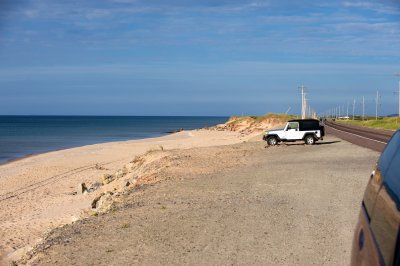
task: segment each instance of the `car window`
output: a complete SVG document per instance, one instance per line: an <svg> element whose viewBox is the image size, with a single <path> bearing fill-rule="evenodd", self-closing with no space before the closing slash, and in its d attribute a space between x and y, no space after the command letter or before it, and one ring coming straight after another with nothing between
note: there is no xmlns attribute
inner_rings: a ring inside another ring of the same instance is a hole
<svg viewBox="0 0 400 266"><path fill-rule="evenodd" d="M302 121L301 125L301 129L302 131L309 130L314 130L319 129L319 123L316 119L315 121L313 120L306 121L308 120L304 121Z"/></svg>
<svg viewBox="0 0 400 266"><path fill-rule="evenodd" d="M379 160L378 166L381 173L384 178L385 176L388 168L400 144L400 131L399 131L394 134L382 153Z"/></svg>
<svg viewBox="0 0 400 266"><path fill-rule="evenodd" d="M289 122L288 130L289 129L298 129L298 125L299 126L297 122Z"/></svg>
<svg viewBox="0 0 400 266"><path fill-rule="evenodd" d="M380 158L380 166L385 167L384 171L381 169L384 178L383 183L388 193L393 200L396 204L397 207L400 211L400 150L398 149L399 145L399 138L400 140L399 134L395 134L398 135L390 141L390 146L382 161ZM390 154L392 158L389 158ZM394 142L391 141L394 140Z"/></svg>

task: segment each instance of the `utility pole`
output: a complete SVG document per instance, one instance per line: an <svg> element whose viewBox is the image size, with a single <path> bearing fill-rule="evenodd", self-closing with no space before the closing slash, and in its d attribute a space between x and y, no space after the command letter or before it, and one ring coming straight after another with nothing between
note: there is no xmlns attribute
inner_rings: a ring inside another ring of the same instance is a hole
<svg viewBox="0 0 400 266"><path fill-rule="evenodd" d="M309 104L309 100L311 99L305 98L305 112L306 112L305 116L306 118L310 118L312 117L312 113L313 109L311 105Z"/></svg>
<svg viewBox="0 0 400 266"><path fill-rule="evenodd" d="M375 103L376 101L376 121L378 118L378 111L379 97L379 91L377 91L376 98Z"/></svg>
<svg viewBox="0 0 400 266"><path fill-rule="evenodd" d="M308 117L307 116L308 104L306 96L306 93L304 93L304 118Z"/></svg>
<svg viewBox="0 0 400 266"><path fill-rule="evenodd" d="M305 89L304 85L303 85L299 87L301 90L301 97L302 97L301 101L302 105L301 110L301 118L304 119L306 115L306 106L305 93Z"/></svg>
<svg viewBox="0 0 400 266"><path fill-rule="evenodd" d="M363 95L362 108L363 106L363 118L362 118L364 121L365 111L365 100Z"/></svg>
<svg viewBox="0 0 400 266"><path fill-rule="evenodd" d="M400 117L400 81L399 79L399 83L398 98L398 105L399 103L398 108L398 117ZM400 71L399 73L395 74L395 76L400 77Z"/></svg>

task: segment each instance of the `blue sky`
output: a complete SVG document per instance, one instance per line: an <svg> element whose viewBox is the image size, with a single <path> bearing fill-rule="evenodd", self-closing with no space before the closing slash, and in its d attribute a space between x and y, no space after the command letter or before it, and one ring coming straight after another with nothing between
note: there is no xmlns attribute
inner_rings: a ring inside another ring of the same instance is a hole
<svg viewBox="0 0 400 266"><path fill-rule="evenodd" d="M291 113L300 113L300 95L298 87L303 83L307 88L309 102L318 113L356 100L356 112L361 110L359 103L364 95L367 113L374 113L374 99L377 89L381 94L381 113L396 113L398 103L394 91L398 90L399 80L394 74L400 71L400 2L387 0L379 1L278 1L274 0L256 1L204 1L174 0L168 1L120 0L98 1L3 0L0 4L0 114L151 115L213 115L262 114L268 112L284 112L291 106Z"/></svg>

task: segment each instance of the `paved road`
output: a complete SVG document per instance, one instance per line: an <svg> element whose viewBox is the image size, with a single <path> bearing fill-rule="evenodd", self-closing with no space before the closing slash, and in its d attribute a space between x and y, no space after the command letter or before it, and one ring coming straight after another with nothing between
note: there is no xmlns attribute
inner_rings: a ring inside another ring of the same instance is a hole
<svg viewBox="0 0 400 266"><path fill-rule="evenodd" d="M357 218L364 189L379 153L354 145L328 135L324 141L311 146L298 143L265 148L265 142L249 142L236 145L176 151L171 151L169 167L162 174L165 181L136 191L126 197L123 205L113 212L76 223L55 231L47 241L36 260L37 265L348 265L354 228Z"/></svg>
<svg viewBox="0 0 400 266"><path fill-rule="evenodd" d="M327 134L332 134L340 138L350 142L357 145L371 149L377 151L382 152L388 141L392 135L393 131L374 129L367 128L363 127L350 125L346 125L341 123L337 123L330 121L325 123Z"/></svg>

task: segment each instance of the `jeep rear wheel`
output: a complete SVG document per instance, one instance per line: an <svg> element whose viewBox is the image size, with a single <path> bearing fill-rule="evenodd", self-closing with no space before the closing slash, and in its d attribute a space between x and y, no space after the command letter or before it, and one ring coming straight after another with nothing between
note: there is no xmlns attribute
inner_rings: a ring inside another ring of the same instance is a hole
<svg viewBox="0 0 400 266"><path fill-rule="evenodd" d="M305 142L305 144L309 145L313 145L315 143L315 139L314 136L310 135L307 135L304 140Z"/></svg>
<svg viewBox="0 0 400 266"><path fill-rule="evenodd" d="M268 145L273 146L278 144L278 141L276 137L275 136L271 136L267 138L267 141Z"/></svg>

